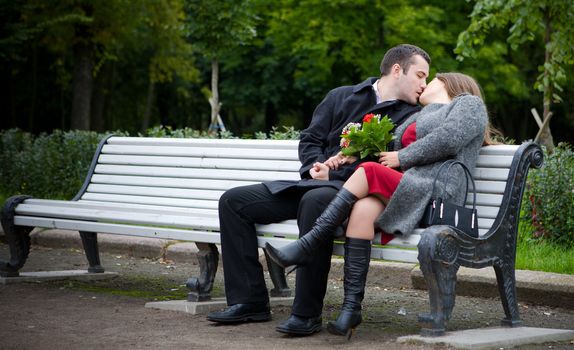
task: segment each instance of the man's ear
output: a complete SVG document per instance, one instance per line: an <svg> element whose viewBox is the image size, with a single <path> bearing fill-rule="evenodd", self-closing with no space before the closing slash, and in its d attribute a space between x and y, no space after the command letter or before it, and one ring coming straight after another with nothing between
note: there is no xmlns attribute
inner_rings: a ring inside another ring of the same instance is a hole
<svg viewBox="0 0 574 350"><path fill-rule="evenodd" d="M395 63L392 67L391 72L394 77L398 77L400 74L402 70L401 66L397 63Z"/></svg>

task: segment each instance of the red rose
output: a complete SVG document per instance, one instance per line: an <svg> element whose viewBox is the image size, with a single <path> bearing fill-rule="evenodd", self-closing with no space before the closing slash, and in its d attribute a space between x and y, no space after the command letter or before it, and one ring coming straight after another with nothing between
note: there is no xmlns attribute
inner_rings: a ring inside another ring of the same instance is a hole
<svg viewBox="0 0 574 350"><path fill-rule="evenodd" d="M370 122L371 120L374 116L374 114L370 113L368 114L366 114L363 119L363 122Z"/></svg>

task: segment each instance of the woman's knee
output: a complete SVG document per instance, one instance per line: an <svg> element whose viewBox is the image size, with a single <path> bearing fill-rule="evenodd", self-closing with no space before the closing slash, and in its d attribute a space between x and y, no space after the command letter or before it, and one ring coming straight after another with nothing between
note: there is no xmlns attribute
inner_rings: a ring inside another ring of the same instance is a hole
<svg viewBox="0 0 574 350"><path fill-rule="evenodd" d="M384 210L384 206L383 202L379 199L373 196L368 196L357 201L353 209L352 214L353 215L365 217L376 217Z"/></svg>
<svg viewBox="0 0 574 350"><path fill-rule="evenodd" d="M374 197L367 197L358 201L353 208L347 228L347 237L366 239L372 239L374 235L374 223L377 217L381 214L384 209L383 203L378 199Z"/></svg>

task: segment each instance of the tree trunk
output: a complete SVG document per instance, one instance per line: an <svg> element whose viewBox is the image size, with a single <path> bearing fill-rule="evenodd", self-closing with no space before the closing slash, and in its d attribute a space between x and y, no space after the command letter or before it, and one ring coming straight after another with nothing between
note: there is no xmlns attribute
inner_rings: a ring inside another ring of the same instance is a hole
<svg viewBox="0 0 574 350"><path fill-rule="evenodd" d="M93 67L92 53L90 48L85 44L76 44L74 48L73 90L71 117L70 129L89 130L90 124L91 100L93 85L92 71Z"/></svg>
<svg viewBox="0 0 574 350"><path fill-rule="evenodd" d="M38 71L37 46L33 44L32 51L32 76L30 90L30 99L28 121L28 132L35 132L34 128L35 128L35 108L37 101Z"/></svg>
<svg viewBox="0 0 574 350"><path fill-rule="evenodd" d="M265 132L268 133L271 131L274 126L277 126L277 111L273 103L271 102L266 102L265 107Z"/></svg>
<svg viewBox="0 0 574 350"><path fill-rule="evenodd" d="M105 106L104 117L105 115L106 126L108 130L113 130L117 129L115 121L113 117L113 113L109 112L114 110L113 107L115 88L116 66L116 61L111 61L110 76L108 86L109 94Z"/></svg>
<svg viewBox="0 0 574 350"><path fill-rule="evenodd" d="M211 119L209 127L210 132L214 130L217 131L219 126L219 112L221 108L221 103L219 102L218 83L219 69L218 60L214 58L211 63L212 63L211 89L211 97L209 98L209 102L211 106Z"/></svg>
<svg viewBox="0 0 574 350"><path fill-rule="evenodd" d="M142 120L141 128L141 132L144 133L149 128L150 124L152 106L155 93L155 83L150 79L149 78L147 96L146 101L146 105L144 113Z"/></svg>
<svg viewBox="0 0 574 350"><path fill-rule="evenodd" d="M549 77L550 73L547 67L549 66L552 58L552 53L549 47L550 37L552 32L551 21L548 10L545 15L545 35L544 39L545 47L545 56L543 87L544 87L543 98L543 122L550 116L553 91L553 87ZM549 124L542 132L539 139L540 144L546 146L548 151L551 152L554 150L554 143Z"/></svg>
<svg viewBox="0 0 574 350"><path fill-rule="evenodd" d="M95 131L102 132L105 130L105 107L108 94L107 85L108 87L111 73L111 64L108 62L103 65L98 74L95 78L93 95L91 103L91 129Z"/></svg>

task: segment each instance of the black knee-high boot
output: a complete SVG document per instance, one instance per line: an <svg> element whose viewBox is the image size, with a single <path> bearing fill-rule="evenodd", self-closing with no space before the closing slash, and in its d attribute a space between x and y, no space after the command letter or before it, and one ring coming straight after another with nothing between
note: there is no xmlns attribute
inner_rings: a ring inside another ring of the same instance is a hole
<svg viewBox="0 0 574 350"><path fill-rule="evenodd" d="M342 224L348 217L352 207L358 198L352 193L343 187L337 194L324 211L317 219L312 229L301 238L280 248L275 248L267 242L265 247L270 257L278 264L284 267L295 265L302 265L306 263L311 256L311 253L323 242L329 239L333 239L336 228Z"/></svg>
<svg viewBox="0 0 574 350"><path fill-rule="evenodd" d="M371 251L371 241L367 240L351 238L347 238L345 244L344 279L344 300L341 312L336 322L329 322L327 328L330 333L338 335L346 335L349 340L355 328L362 322L361 309L361 303L364 297L365 286L370 259Z"/></svg>

